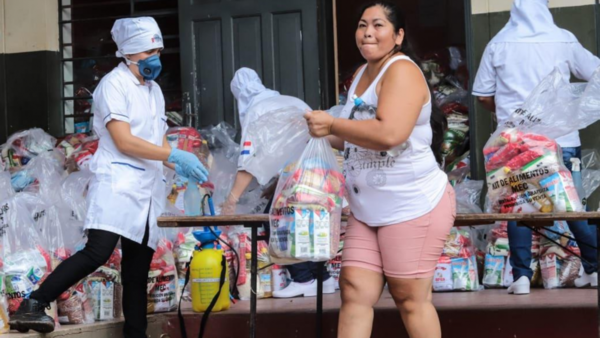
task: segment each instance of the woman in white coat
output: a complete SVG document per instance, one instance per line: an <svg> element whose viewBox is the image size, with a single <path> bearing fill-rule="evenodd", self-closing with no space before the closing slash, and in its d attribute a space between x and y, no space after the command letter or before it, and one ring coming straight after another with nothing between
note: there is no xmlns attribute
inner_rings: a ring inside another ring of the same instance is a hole
<svg viewBox="0 0 600 338"><path fill-rule="evenodd" d="M165 202L163 163L175 169L181 176L193 178L201 182L206 181L208 173L195 155L169 147L165 137L167 128L164 97L158 84L154 81L161 71L160 52L164 47L160 29L152 17L116 20L111 33L118 48L117 55L125 61L104 77L94 92L94 131L99 137L99 147L89 166L94 175L89 187L88 198L88 211L85 223L88 240L84 249L62 263L28 299L23 301L16 314L10 318L10 328L23 332L31 329L44 333L54 331L54 320L45 314L44 309L70 287L94 271L108 260L120 239L123 256L121 267L123 289L124 337L131 338L145 337L147 304L146 284L151 260L158 241L157 218L161 213Z"/></svg>

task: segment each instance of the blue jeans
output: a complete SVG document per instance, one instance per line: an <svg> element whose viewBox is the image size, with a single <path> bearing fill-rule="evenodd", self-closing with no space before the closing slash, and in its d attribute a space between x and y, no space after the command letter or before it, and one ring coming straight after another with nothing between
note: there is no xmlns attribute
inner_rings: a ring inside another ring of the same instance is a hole
<svg viewBox="0 0 600 338"><path fill-rule="evenodd" d="M312 280L316 280L319 267L323 265L323 263L308 262L304 262L286 266L290 274L291 278L294 282L300 283L304 283L308 282ZM331 277L330 276L325 266L323 266L323 282Z"/></svg>
<svg viewBox="0 0 600 338"><path fill-rule="evenodd" d="M520 277L525 276L531 280L533 272L530 266L532 258L531 251L531 246L532 230L526 227L519 227L516 222L508 222L508 234L511 254L510 261L513 268L513 275L516 282ZM581 242L597 247L597 239L596 234L597 230L595 226L590 226L587 221L573 221L567 223L578 244L582 256L587 262L582 261L585 272L589 274L597 271L598 267L597 250L580 243ZM562 148L563 156L563 160L568 169L571 170L572 166L570 159L574 157L581 159L581 147L575 148Z"/></svg>

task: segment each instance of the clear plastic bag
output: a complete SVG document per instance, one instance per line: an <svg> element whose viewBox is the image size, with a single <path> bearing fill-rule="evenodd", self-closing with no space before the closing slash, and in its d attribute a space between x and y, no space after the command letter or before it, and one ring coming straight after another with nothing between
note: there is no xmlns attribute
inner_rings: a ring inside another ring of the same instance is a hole
<svg viewBox="0 0 600 338"><path fill-rule="evenodd" d="M457 184L454 188L457 202L457 212L460 214L479 213L483 212L480 206L480 202L483 186L485 182L481 181L467 180Z"/></svg>
<svg viewBox="0 0 600 338"><path fill-rule="evenodd" d="M35 222L27 205L26 199L36 197L26 193L22 193L0 203L0 245L4 277L8 302L9 313L14 313L24 298L28 298L31 293L39 287L51 270L51 261L49 253L43 246L43 241L40 237L39 233L34 226Z"/></svg>
<svg viewBox="0 0 600 338"><path fill-rule="evenodd" d="M596 150L582 150L582 162L581 171L583 188L585 195L579 197L588 199L600 186L600 156Z"/></svg>
<svg viewBox="0 0 600 338"><path fill-rule="evenodd" d="M13 196L14 196L15 192L13 188L12 187L11 180L11 176L9 172L7 171L0 171L0 202L1 202Z"/></svg>
<svg viewBox="0 0 600 338"><path fill-rule="evenodd" d="M569 239L555 234L560 233L573 238L573 236L566 222L557 220L549 230L553 230L555 233L543 230L546 236L552 240L542 237L540 247L540 262L544 288L550 289L570 287L574 287L574 282L579 276L580 270L582 267L581 260L575 255L580 255L580 251L575 241ZM554 241L569 249L568 251L553 242Z"/></svg>
<svg viewBox="0 0 600 338"><path fill-rule="evenodd" d="M570 84L566 82L558 68L538 85L521 108L515 111L507 121L497 129L485 146L484 151L490 209L488 212L497 213L575 212L584 210L575 188L570 171L564 166L560 147L553 139L584 128L600 119L600 73L596 72L588 84Z"/></svg>
<svg viewBox="0 0 600 338"><path fill-rule="evenodd" d="M38 127L13 134L7 141L6 145L14 150L15 154L23 158L28 158L30 159L54 148L56 143L56 139ZM22 163L24 166L26 163Z"/></svg>
<svg viewBox="0 0 600 338"><path fill-rule="evenodd" d="M345 106L346 105L337 105L332 107L326 112L336 118L339 118Z"/></svg>
<svg viewBox="0 0 600 338"><path fill-rule="evenodd" d="M289 160L295 160L302 151L310 138L306 122L303 117L306 112L296 107L286 107L266 113L250 123L242 139L242 143L240 166L255 177L260 185L265 185L278 173Z"/></svg>
<svg viewBox="0 0 600 338"><path fill-rule="evenodd" d="M4 279L4 275L1 270L2 266L2 261L0 258L0 334L6 333L9 329L9 325L8 306L6 299L6 293Z"/></svg>
<svg viewBox="0 0 600 338"><path fill-rule="evenodd" d="M443 252L436 267L433 283L434 291L476 291L480 290L476 253L473 242L473 234L470 228L466 227L452 229L445 243Z"/></svg>
<svg viewBox="0 0 600 338"><path fill-rule="evenodd" d="M58 319L61 324L88 324L94 322L94 312L91 298L88 298L85 288L84 281L80 281L74 286L60 295L57 300L58 306ZM65 244L64 251L59 249L57 257L63 260L70 257L75 251L77 246L85 237L83 230L83 221L73 219L71 211L68 211L70 218L65 222L61 223L63 236Z"/></svg>
<svg viewBox="0 0 600 338"><path fill-rule="evenodd" d="M64 168L65 160L63 154L57 151L48 151L32 159L27 165L25 169L27 176L35 180L36 182L23 190L39 194L44 201L48 203L56 203L60 201L60 194L55 193L60 190L60 186L65 174Z"/></svg>
<svg viewBox="0 0 600 338"><path fill-rule="evenodd" d="M174 242L174 253L175 261L178 277L178 287L180 294L184 301L191 301L190 284L184 291L185 278L187 271L187 264L190 263L193 253L198 242L193 235L192 229L180 229L181 230L177 235L176 239Z"/></svg>
<svg viewBox="0 0 600 338"><path fill-rule="evenodd" d="M270 253L274 262L278 264L291 264L303 261L328 261L336 256L339 246L342 202L345 188L345 179L341 173L329 142L325 139L311 139L297 163L288 165L279 180L270 214L271 237L270 242Z"/></svg>
<svg viewBox="0 0 600 338"><path fill-rule="evenodd" d="M60 188L60 195L63 202L65 204L72 210L72 218L80 221L84 221L87 213L87 200L86 200L88 185L93 176L92 172L85 170L70 173L62 182Z"/></svg>

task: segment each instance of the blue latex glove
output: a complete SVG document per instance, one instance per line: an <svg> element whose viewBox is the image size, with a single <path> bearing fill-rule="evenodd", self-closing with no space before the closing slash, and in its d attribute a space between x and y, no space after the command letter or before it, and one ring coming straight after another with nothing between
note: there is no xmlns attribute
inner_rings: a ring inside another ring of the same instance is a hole
<svg viewBox="0 0 600 338"><path fill-rule="evenodd" d="M12 175L11 180L11 184L15 192L19 192L23 190L28 186L34 182L36 180L32 177L28 176L25 170L22 170Z"/></svg>
<svg viewBox="0 0 600 338"><path fill-rule="evenodd" d="M168 162L175 164L175 170L177 174L189 179L193 179L201 183L207 182L209 173L199 160L194 154L174 148L173 148L169 157Z"/></svg>

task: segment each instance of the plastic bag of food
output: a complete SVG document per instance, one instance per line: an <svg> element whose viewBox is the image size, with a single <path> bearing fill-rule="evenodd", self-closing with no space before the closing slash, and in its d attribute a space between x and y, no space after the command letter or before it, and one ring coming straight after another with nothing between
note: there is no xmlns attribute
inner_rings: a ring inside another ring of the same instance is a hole
<svg viewBox="0 0 600 338"><path fill-rule="evenodd" d="M63 202L65 204L71 209L71 215L74 220L84 221L87 213L87 191L89 183L94 174L87 170L81 170L81 171L70 173L62 182L60 188L60 195Z"/></svg>
<svg viewBox="0 0 600 338"><path fill-rule="evenodd" d="M95 317L93 309L92 299L86 294L85 280L79 282L59 296L57 300L58 306L58 319L61 324L86 324L93 323ZM83 230L83 222L71 218L66 222L62 223L63 238L65 242L65 250L59 252L65 259L75 252L77 246L82 244L82 240L85 236Z"/></svg>
<svg viewBox="0 0 600 338"><path fill-rule="evenodd" d="M30 161L25 169L27 176L35 180L35 183L31 185L24 190L30 192L39 194L42 199L48 203L56 203L60 201L60 194L56 194L60 189L60 185L63 179L64 169L64 157L59 151L47 151L34 158Z"/></svg>
<svg viewBox="0 0 600 338"><path fill-rule="evenodd" d="M454 188L456 197L457 205L457 212L466 214L473 213L481 213L483 212L480 206L480 202L483 186L485 182L483 181L466 180L461 183L457 184Z"/></svg>
<svg viewBox="0 0 600 338"><path fill-rule="evenodd" d="M336 291L339 287L339 281L341 273L342 261L342 254L344 242L344 233L340 237L340 246L337 254L334 259L327 262L326 267L329 274L333 279L334 277Z"/></svg>
<svg viewBox="0 0 600 338"><path fill-rule="evenodd" d="M600 119L600 72L596 72L588 84L568 84L558 69L541 82L534 90L521 108L516 110L506 122L498 128L484 147L484 152L491 213L565 212L582 211L583 207L575 189L571 174L563 163L560 148L553 139L586 127Z"/></svg>
<svg viewBox="0 0 600 338"><path fill-rule="evenodd" d="M31 292L35 291L51 271L51 259L49 253L43 246L43 241L34 226L35 222L24 200L33 197L27 193L22 193L0 203L0 244L4 278L8 302L9 313L14 313L24 298L28 298Z"/></svg>
<svg viewBox="0 0 600 338"><path fill-rule="evenodd" d="M437 264L433 283L434 291L476 291L480 289L476 254L472 238L473 234L468 227L462 227L458 228L452 228L447 240L446 240L442 254Z"/></svg>
<svg viewBox="0 0 600 338"><path fill-rule="evenodd" d="M58 316L60 324L89 324L94 323L95 314L92 302L85 290L84 283L80 282L61 295L58 299Z"/></svg>
<svg viewBox="0 0 600 338"><path fill-rule="evenodd" d="M11 180L11 176L9 172L7 171L0 171L0 202L5 200L13 196L14 196L15 192L13 188L12 187Z"/></svg>
<svg viewBox="0 0 600 338"><path fill-rule="evenodd" d="M241 141L242 147L238 167L252 174L257 180L260 185L266 185L283 167L290 160L294 160L301 154L310 138L306 122L303 117L306 112L296 107L287 107L266 113L248 124Z"/></svg>
<svg viewBox="0 0 600 338"><path fill-rule="evenodd" d="M296 164L287 166L279 180L270 214L271 237L270 242L270 252L274 262L280 264L291 264L301 261L326 261L336 257L339 246L342 202L344 197L345 179L341 173L329 143L325 138L310 141Z"/></svg>
<svg viewBox="0 0 600 338"><path fill-rule="evenodd" d="M35 128L13 134L8 140L2 150L4 156L9 154L9 153L13 155L11 160L18 162L19 166L24 166L34 157L53 149L56 143L56 139L48 134L40 128Z"/></svg>
<svg viewBox="0 0 600 338"><path fill-rule="evenodd" d="M198 242L193 235L192 228L186 231L182 229L182 231L177 234L177 238L174 242L174 255L178 278L178 285L179 293L185 301L191 301L190 285L189 284L185 290L183 288L185 284L185 277L188 269L187 264L189 264L192 258L193 253Z"/></svg>
<svg viewBox="0 0 600 338"><path fill-rule="evenodd" d="M167 140L171 147L190 152L196 155L207 169L210 170L213 160L209 147L208 142L202 138L200 133L195 128L189 127L175 127L169 129L166 134Z"/></svg>
<svg viewBox="0 0 600 338"><path fill-rule="evenodd" d="M93 156L96 152L98 148L99 144L99 140L97 136L93 136L88 139L71 155L68 167L69 171L70 172L74 171L74 167L79 170L85 170L89 169L89 163Z"/></svg>
<svg viewBox="0 0 600 338"><path fill-rule="evenodd" d="M83 280L83 285L87 297L91 302L95 321L102 321L120 318L122 314L122 288L120 270L121 272L121 259L122 257L120 249L115 248L108 261L102 266ZM84 247L87 239L82 239L76 246L75 251L81 251Z"/></svg>
<svg viewBox="0 0 600 338"><path fill-rule="evenodd" d="M148 281L148 294L147 313L154 313L171 311L177 309L178 291L177 270L175 265L175 261L173 253L173 243L169 240L163 234L163 238L160 239L156 250L153 256L149 272Z"/></svg>
<svg viewBox="0 0 600 338"><path fill-rule="evenodd" d="M575 255L580 255L580 251L575 241L564 236L573 237L573 236L566 222L562 221L556 221L553 226L547 229L554 231L552 232L542 230L548 238L541 238L540 259L541 270L544 288L548 289L573 287L575 281L579 276L580 270L582 267L581 260ZM564 234L565 236L556 235L556 233ZM558 246L555 242L561 243Z"/></svg>
<svg viewBox="0 0 600 338"><path fill-rule="evenodd" d="M9 325L8 306L6 299L6 291L4 279L4 275L2 272L2 259L0 259L0 334L6 333L9 329Z"/></svg>
<svg viewBox="0 0 600 338"><path fill-rule="evenodd" d="M600 186L600 156L596 150L583 150L582 152L581 167L582 183L585 196L580 196L586 199L590 197Z"/></svg>

